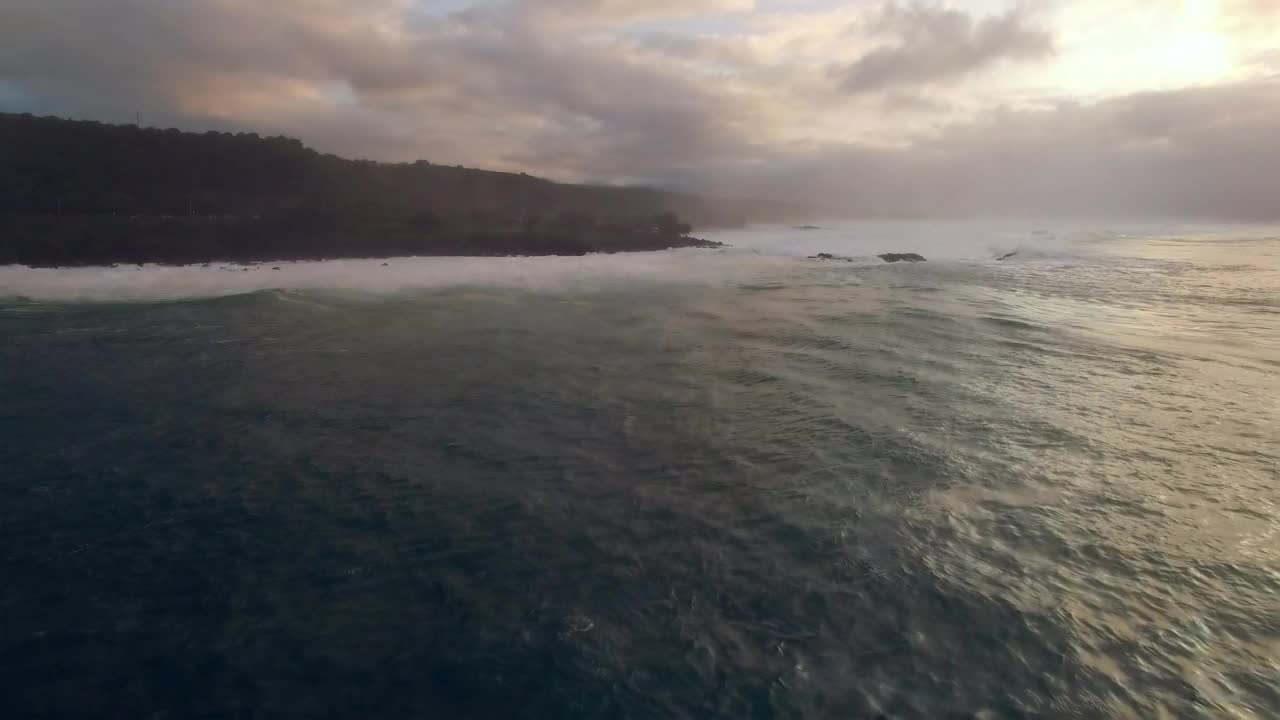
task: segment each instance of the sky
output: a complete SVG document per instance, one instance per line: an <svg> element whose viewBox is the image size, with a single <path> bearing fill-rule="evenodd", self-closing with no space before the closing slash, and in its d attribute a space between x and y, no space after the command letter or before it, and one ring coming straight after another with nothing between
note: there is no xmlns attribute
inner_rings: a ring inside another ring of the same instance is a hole
<svg viewBox="0 0 1280 720"><path fill-rule="evenodd" d="M0 5L0 110L152 125L288 134L328 153L384 160L415 160L526 172L560 180L653 184L719 194L800 199L862 215L1082 214L1275 220L1280 211L1280 0L360 0L5 0Z"/></svg>

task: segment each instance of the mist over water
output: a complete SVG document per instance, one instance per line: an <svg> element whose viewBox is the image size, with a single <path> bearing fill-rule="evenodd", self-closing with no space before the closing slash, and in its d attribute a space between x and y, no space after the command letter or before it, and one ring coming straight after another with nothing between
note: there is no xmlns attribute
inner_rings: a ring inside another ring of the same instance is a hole
<svg viewBox="0 0 1280 720"><path fill-rule="evenodd" d="M1280 713L1280 474L1280 232L1273 228L1031 225L1011 223L854 223L813 230L763 227L708 235L731 249L569 258L431 258L222 267L0 268L0 568L0 687L19 714L219 716L295 712L367 717L936 717L949 713L1018 716L1268 718ZM929 263L884 265L880 252L921 252ZM806 260L818 251L853 257L853 263Z"/></svg>

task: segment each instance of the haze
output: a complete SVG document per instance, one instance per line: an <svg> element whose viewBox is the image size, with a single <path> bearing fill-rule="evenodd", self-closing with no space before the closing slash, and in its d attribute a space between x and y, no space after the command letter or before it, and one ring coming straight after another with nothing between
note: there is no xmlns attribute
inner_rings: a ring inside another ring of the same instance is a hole
<svg viewBox="0 0 1280 720"><path fill-rule="evenodd" d="M118 0L107 4L61 0L7 0L0 8L0 109L123 122L289 134L327 152L385 160L418 159L532 173L563 180L654 184L714 193L801 199L863 215L1065 214L1158 215L1258 220L1280 218L1280 0L1052 0L895 3L757 0L569 0L482 2L455 0L187 0Z"/></svg>

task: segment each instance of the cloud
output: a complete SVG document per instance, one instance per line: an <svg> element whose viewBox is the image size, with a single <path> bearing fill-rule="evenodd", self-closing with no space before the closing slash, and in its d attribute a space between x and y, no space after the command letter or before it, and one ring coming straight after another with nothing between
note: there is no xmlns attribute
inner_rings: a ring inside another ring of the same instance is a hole
<svg viewBox="0 0 1280 720"><path fill-rule="evenodd" d="M1035 110L991 110L969 122L952 125L902 148L878 148L854 143L822 145L773 155L753 177L739 176L731 191L807 198L861 214L906 216L966 214L1180 216L1243 220L1278 220L1280 213L1273 190L1280 175L1280 80L1261 80L1223 86L1129 95L1094 103L1066 103Z"/></svg>
<svg viewBox="0 0 1280 720"><path fill-rule="evenodd" d="M1229 13L1233 14L1254 16L1259 18L1280 15L1280 3L1275 0L1228 0L1227 5Z"/></svg>
<svg viewBox="0 0 1280 720"><path fill-rule="evenodd" d="M1257 46L1273 49L1280 45L1280 0L1221 0L1220 12L1221 18L1229 32L1241 38L1252 38Z"/></svg>
<svg viewBox="0 0 1280 720"><path fill-rule="evenodd" d="M179 3L156 0L121 0L110 5L62 0L11 0L0 9L0 74L29 84L35 91L78 97L88 104L111 101L147 106L176 104L205 95L210 105L237 85L248 95L257 91L280 94L283 102L338 81L359 90L375 92L429 83L435 70L416 53L418 48L400 33L397 23L410 6L400 0L376 0L363 4L361 13L343 12L339 3L322 0L286 0L269 4L241 0L201 0Z"/></svg>
<svg viewBox="0 0 1280 720"><path fill-rule="evenodd" d="M534 168L550 168L576 176L652 179L672 168L707 157L742 142L750 130L739 122L750 112L746 104L736 101L725 88L698 82L696 77L635 57L627 44L612 40L566 43L519 23L489 26L461 37L448 51L476 76L466 87L484 87L486 102L497 111L495 117L527 117L531 122L518 147L507 153L505 159ZM732 115L720 109L734 107Z"/></svg>
<svg viewBox="0 0 1280 720"><path fill-rule="evenodd" d="M1049 56L1054 50L1050 33L1027 25L1022 14L1016 10L978 20L958 10L938 6L918 5L903 6L889 2L871 25L872 33L896 37L897 43L871 51L840 72L842 87L849 92L858 93L897 87L934 83L969 74L1006 60L1036 60Z"/></svg>
<svg viewBox="0 0 1280 720"><path fill-rule="evenodd" d="M666 64L639 56L630 45L610 36L560 32L545 17L557 4L566 12L661 13L744 6L741 2L642 3L613 0L561 0L541 4L543 15L531 16L519 5L479 6L460 12L424 16L404 0L377 0L355 6L330 0L278 0L270 4L236 0L121 0L109 8L67 0L14 0L0 7L0 79L18 84L42 109L126 121L141 107L153 122L240 127L294 134L330 150L390 159L425 156L434 160L534 170L564 177L655 179L665 170L732 144L744 131L749 108L727 96L732 93ZM734 116L719 111L734 106Z"/></svg>
<svg viewBox="0 0 1280 720"><path fill-rule="evenodd" d="M562 20L625 21L649 20L726 13L748 12L754 9L756 0L522 0L522 9L544 16Z"/></svg>

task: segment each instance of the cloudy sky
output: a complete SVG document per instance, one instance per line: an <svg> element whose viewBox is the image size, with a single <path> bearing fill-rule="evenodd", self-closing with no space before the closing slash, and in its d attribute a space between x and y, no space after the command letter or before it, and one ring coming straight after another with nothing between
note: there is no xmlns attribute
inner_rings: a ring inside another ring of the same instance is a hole
<svg viewBox="0 0 1280 720"><path fill-rule="evenodd" d="M804 197L866 214L1055 213L1213 216L1244 220L1280 218L1280 0L562 0L3 0L0 4L0 108L129 123L139 111L145 123L290 134L326 152L388 160L408 159L525 171L564 180L655 183L722 193Z"/></svg>

